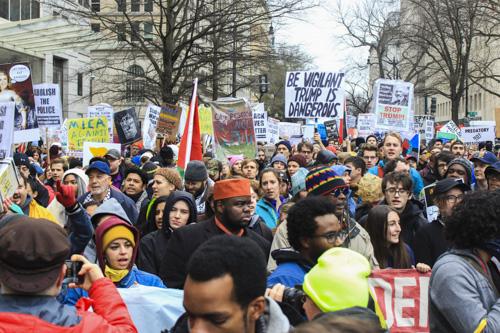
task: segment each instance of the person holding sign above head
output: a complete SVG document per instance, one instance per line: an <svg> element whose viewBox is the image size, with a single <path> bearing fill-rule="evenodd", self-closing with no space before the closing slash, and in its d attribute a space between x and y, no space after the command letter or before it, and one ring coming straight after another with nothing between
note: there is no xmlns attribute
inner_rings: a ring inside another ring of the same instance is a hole
<svg viewBox="0 0 500 333"><path fill-rule="evenodd" d="M384 160L379 161L378 165L373 167L368 170L368 172L382 178L384 177L384 167L387 162L401 156L402 152L402 145L403 141L399 133L393 132L388 132L385 136L382 142L382 147L384 158ZM413 168L410 169L410 174L413 181L413 193L418 196L423 187L423 182L422 178L417 170Z"/></svg>

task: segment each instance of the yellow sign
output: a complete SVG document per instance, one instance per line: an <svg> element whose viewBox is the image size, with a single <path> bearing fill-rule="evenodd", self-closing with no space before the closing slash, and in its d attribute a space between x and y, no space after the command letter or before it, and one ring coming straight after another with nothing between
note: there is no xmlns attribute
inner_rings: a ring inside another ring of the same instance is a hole
<svg viewBox="0 0 500 333"><path fill-rule="evenodd" d="M68 127L68 150L73 151L83 151L83 146L84 142L103 142L101 143L109 142L110 137L109 136L108 122L106 117L102 116L101 117L89 118L68 119L67 125Z"/></svg>
<svg viewBox="0 0 500 333"><path fill-rule="evenodd" d="M207 134L211 136L213 136L213 129L212 114L212 110L210 107L206 107L202 105L201 104L198 108L199 115L200 133L201 134Z"/></svg>

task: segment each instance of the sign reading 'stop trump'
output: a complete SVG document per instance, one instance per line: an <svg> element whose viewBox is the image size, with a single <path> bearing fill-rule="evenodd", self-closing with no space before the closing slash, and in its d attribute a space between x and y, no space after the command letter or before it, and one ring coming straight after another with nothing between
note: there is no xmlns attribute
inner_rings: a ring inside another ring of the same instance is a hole
<svg viewBox="0 0 500 333"><path fill-rule="evenodd" d="M345 73L337 72L295 71L297 72L287 72L285 83L285 118L340 118L344 108L344 93L342 85Z"/></svg>

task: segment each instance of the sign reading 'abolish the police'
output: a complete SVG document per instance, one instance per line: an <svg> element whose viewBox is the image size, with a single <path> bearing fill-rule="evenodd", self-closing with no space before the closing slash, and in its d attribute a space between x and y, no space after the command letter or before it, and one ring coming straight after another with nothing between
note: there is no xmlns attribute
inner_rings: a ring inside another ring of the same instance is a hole
<svg viewBox="0 0 500 333"><path fill-rule="evenodd" d="M343 79L345 74L340 72L294 71L296 72L287 72L285 83L285 118L339 118L344 108L344 92L342 88Z"/></svg>

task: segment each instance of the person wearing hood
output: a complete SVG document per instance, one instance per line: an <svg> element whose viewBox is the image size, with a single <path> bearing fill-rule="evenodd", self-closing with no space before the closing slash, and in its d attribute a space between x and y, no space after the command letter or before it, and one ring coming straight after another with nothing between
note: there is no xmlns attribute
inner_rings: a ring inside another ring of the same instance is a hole
<svg viewBox="0 0 500 333"><path fill-rule="evenodd" d="M157 199L155 218L156 231L149 233L141 240L139 247L139 255L137 261L137 266L144 271L157 275L159 274L162 261L168 242L173 231L188 224L196 223L197 219L196 208L193 196L189 193L182 191L177 191L172 193L169 197L161 197Z"/></svg>
<svg viewBox="0 0 500 333"><path fill-rule="evenodd" d="M284 154L279 153L275 155L274 155L271 160L269 166L270 167L279 170L286 170L287 168L287 159Z"/></svg>
<svg viewBox="0 0 500 333"><path fill-rule="evenodd" d="M468 160L464 158L460 157L454 159L448 163L445 175L445 178L462 179L462 181L474 190L475 188L475 178L473 164Z"/></svg>
<svg viewBox="0 0 500 333"><path fill-rule="evenodd" d="M139 239L139 233L136 228L116 216L110 216L104 221L100 223L95 232L95 237L98 263L105 276L111 280L118 288L129 288L136 284L165 288L164 284L157 276L140 270L134 265L137 254ZM79 288L75 289L65 289L59 296L59 300L64 304L75 304L82 297L88 297L87 292L82 289Z"/></svg>
<svg viewBox="0 0 500 333"><path fill-rule="evenodd" d="M86 191L88 184L88 177L83 170L75 168L65 171L62 177L62 184L72 186L75 190L74 194L75 194L77 198L83 195ZM64 205L58 200L56 194L56 199L51 202L47 208L62 226L66 226L68 221L68 214L66 210ZM57 192L57 182L54 187Z"/></svg>

